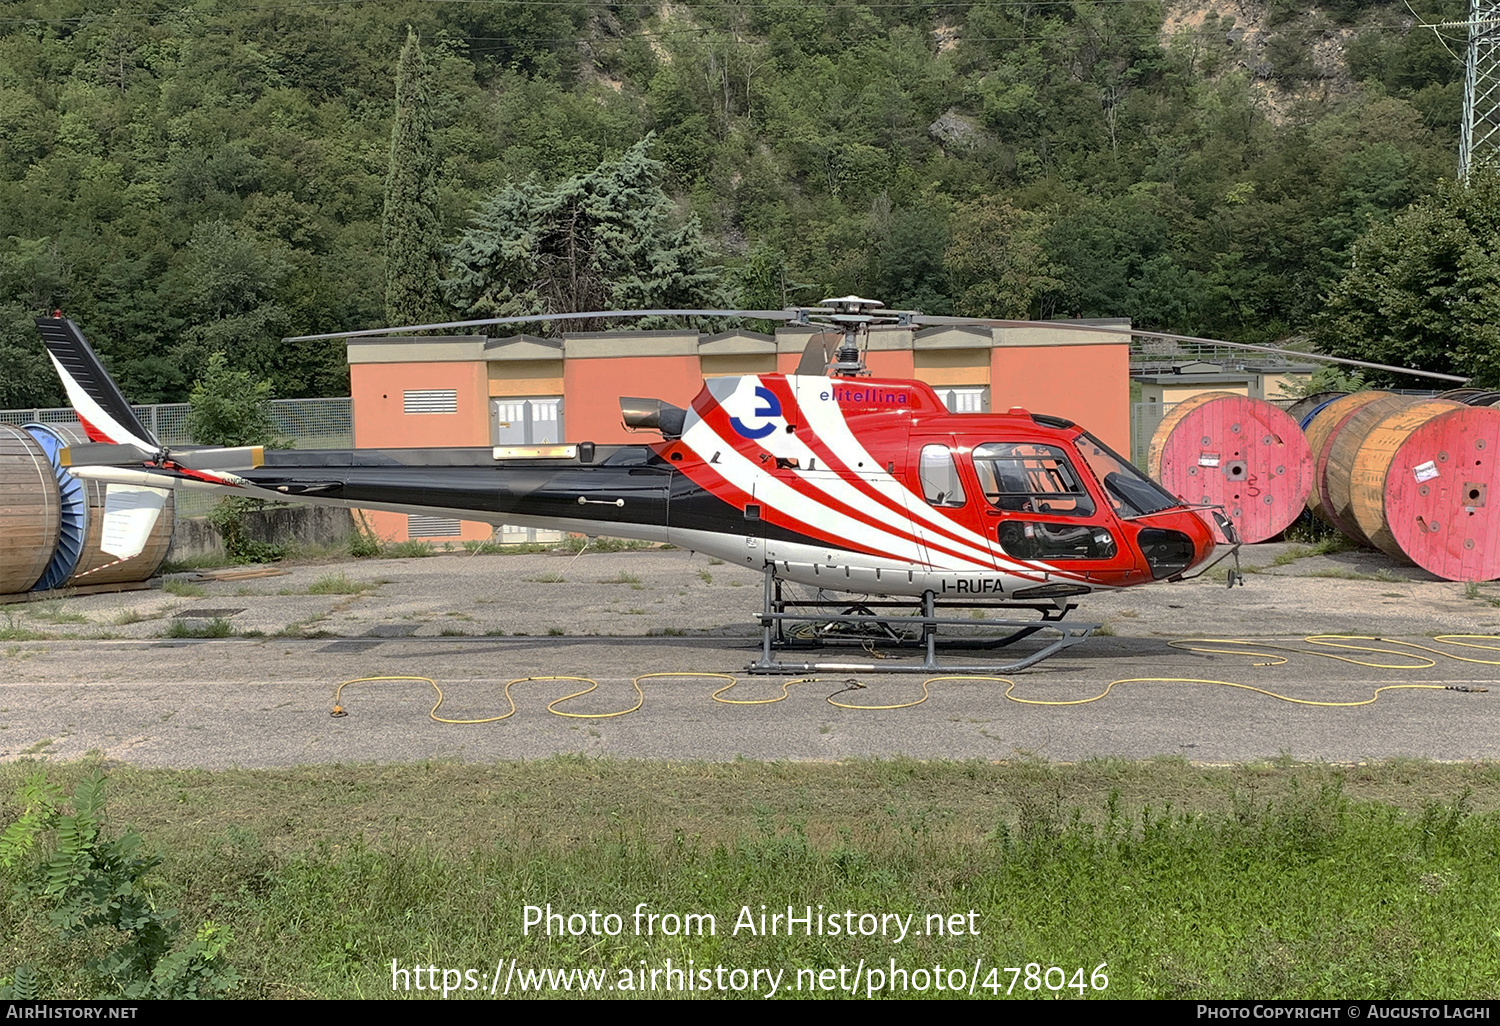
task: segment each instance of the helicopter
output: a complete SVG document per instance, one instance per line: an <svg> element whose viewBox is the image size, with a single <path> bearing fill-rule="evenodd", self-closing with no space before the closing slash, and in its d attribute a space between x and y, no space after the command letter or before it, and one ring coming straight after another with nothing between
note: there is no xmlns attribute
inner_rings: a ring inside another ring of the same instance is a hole
<svg viewBox="0 0 1500 1026"><path fill-rule="evenodd" d="M869 377L860 352L872 324L1025 324L884 310L880 301L850 295L783 311L607 311L489 319L304 337L308 340L586 317L730 315L829 327L842 340L831 355L814 336L796 373L710 378L685 408L659 398L621 397L624 425L660 435L660 441L631 445L591 443L426 449L266 450L261 446L168 449L141 423L77 326L59 314L35 321L90 443L62 451L71 475L129 489L199 488L255 499L424 514L672 544L763 573L762 653L752 672L875 669L870 663L778 663L771 649L789 644L785 627L803 623L828 636L871 625L884 641L920 643L927 658L911 670L1013 671L1087 638L1098 625L1060 622L1088 593L1184 579L1239 549L1233 523L1222 508L1188 504L1167 491L1077 423L1017 408L1001 413L953 414L925 382ZM1002 647L1045 629L1058 637L1039 651L1003 665L938 666L937 628L975 622L938 615L954 607L1029 611L1041 619L988 621L1012 632L988 645ZM784 597L784 583L865 597L831 613L825 599L801 603ZM916 617L886 614L914 599L922 605ZM1215 526L1231 546L1216 559Z"/></svg>

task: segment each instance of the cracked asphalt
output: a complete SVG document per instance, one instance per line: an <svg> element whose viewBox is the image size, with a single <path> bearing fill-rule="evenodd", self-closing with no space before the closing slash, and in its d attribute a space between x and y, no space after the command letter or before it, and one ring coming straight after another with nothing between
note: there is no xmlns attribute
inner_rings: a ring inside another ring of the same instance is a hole
<svg viewBox="0 0 1500 1026"><path fill-rule="evenodd" d="M1500 661L1500 651L1431 641L1437 635L1500 635L1500 586L1445 583L1371 552L1306 555L1303 547L1275 543L1246 552L1247 584L1231 589L1210 578L1085 597L1073 617L1105 624L1104 635L1001 680L927 680L924 674L825 672L786 688L793 675L751 677L743 671L758 652L759 575L682 550L480 556L467 554L279 566L277 575L213 581L175 574L161 588L0 607L0 759L105 757L138 765L213 768L434 759L484 761L539 758L559 753L676 760L832 760L861 757L1088 759L1178 756L1208 764L1279 757L1347 763L1407 756L1453 761L1500 758L1500 666L1457 659ZM1319 633L1374 636L1408 643L1379 645L1402 656L1316 647L1301 639ZM781 657L882 663L904 653L885 642ZM1322 703L1363 703L1380 687L1416 684L1494 688L1487 693L1401 688L1362 705L1311 706L1205 681L1222 681ZM1186 638L1253 638L1255 655L1183 651L1166 642ZM343 692L344 717L329 716L335 686L354 677L408 677L349 686ZM420 676L442 687L444 719L503 719L469 726L429 719L437 694ZM942 656L951 663L988 659L985 650L958 649ZM1374 667L1333 659L1330 654L1393 665Z"/></svg>

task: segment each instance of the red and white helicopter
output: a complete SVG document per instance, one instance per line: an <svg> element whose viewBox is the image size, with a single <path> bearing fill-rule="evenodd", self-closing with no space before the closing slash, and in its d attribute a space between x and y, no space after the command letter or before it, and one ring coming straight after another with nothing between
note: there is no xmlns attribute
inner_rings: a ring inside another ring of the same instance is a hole
<svg viewBox="0 0 1500 1026"><path fill-rule="evenodd" d="M832 361L815 341L796 374L710 378L686 409L661 400L621 398L626 426L659 432L661 440L639 445L575 444L512 448L265 451L259 447L170 449L161 445L136 416L75 324L58 316L36 321L80 421L94 443L65 452L74 476L139 488L203 488L256 499L427 514L667 543L762 571L765 583L762 659L750 668L764 672L876 668L866 663L779 663L771 655L773 642L785 640L783 624L877 624L889 642L918 636L926 649L926 661L912 670L942 669L934 655L937 627L973 623L937 615L941 606L1032 610L1042 621L990 621L1014 629L996 645L1048 630L1059 636L1038 652L1003 666L945 667L972 670L1018 669L1082 639L1098 625L1057 623L1073 606L1069 599L1097 590L1179 579L1204 566L1216 553L1209 517L1233 540L1235 530L1222 509L1188 506L1075 423L1018 409L994 414L950 414L926 383L866 377L860 343L873 323L1009 323L883 311L881 303L852 296L790 311L636 311L503 318L316 337L325 338L596 316L727 315L830 325L843 337ZM781 582L796 582L822 591L884 596L828 612L825 603L796 603L782 598ZM878 615L873 607L923 604L919 616ZM817 604L817 613L787 611Z"/></svg>

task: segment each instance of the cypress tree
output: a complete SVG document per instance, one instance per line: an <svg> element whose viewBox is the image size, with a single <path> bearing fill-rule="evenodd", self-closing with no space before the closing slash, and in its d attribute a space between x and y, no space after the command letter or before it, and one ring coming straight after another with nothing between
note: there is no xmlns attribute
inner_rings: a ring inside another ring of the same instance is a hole
<svg viewBox="0 0 1500 1026"><path fill-rule="evenodd" d="M385 314L393 325L420 323L441 319L438 258L439 246L433 161L433 127L427 67L415 31L409 27L396 78L396 106L392 132L383 221L386 256Z"/></svg>

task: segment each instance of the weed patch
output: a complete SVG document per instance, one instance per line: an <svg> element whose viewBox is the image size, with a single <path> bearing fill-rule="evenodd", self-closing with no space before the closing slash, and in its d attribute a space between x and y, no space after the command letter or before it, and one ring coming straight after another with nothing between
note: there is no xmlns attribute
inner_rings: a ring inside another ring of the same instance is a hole
<svg viewBox="0 0 1500 1026"><path fill-rule="evenodd" d="M235 632L229 620L222 617L216 617L206 622L196 623L183 619L174 619L161 636L168 638L222 638L232 636Z"/></svg>

